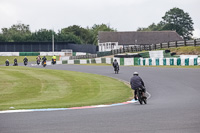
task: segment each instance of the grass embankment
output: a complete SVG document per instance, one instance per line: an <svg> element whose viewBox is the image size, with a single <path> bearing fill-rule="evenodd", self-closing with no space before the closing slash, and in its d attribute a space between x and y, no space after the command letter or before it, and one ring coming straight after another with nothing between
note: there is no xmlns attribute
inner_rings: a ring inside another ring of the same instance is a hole
<svg viewBox="0 0 200 133"><path fill-rule="evenodd" d="M92 74L76 72L69 71L53 70L41 69L22 67L14 67L12 66L8 67L2 66L0 69L0 110L7 110L11 107L14 107L16 109L54 108L62 108L91 105L106 104L123 102L131 99L132 93L131 89L126 85L118 80L103 76Z"/></svg>
<svg viewBox="0 0 200 133"><path fill-rule="evenodd" d="M5 65L5 61L8 59L10 63L10 65L13 65L14 61L14 58L17 58L18 63L22 63L24 58L26 57L24 56L0 56L0 65ZM32 61L36 62L36 57L38 56L27 56L28 60L28 62L34 62ZM52 58L52 56L46 56L46 57L49 62ZM57 56L57 61L59 58L59 56ZM42 55L41 58L43 57Z"/></svg>
<svg viewBox="0 0 200 133"><path fill-rule="evenodd" d="M171 48L167 48L167 50L170 50L171 54L173 52L177 54L175 55L200 55L200 46L195 46L197 47L191 46L187 46L183 47ZM164 50L166 50L165 48Z"/></svg>

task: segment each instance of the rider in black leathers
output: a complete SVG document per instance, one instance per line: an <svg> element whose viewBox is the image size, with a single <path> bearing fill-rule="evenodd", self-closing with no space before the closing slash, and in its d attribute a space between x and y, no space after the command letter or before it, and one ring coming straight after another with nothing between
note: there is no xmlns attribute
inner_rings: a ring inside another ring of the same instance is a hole
<svg viewBox="0 0 200 133"><path fill-rule="evenodd" d="M26 56L25 57L23 60L25 65L25 62L29 63L28 62L28 60Z"/></svg>
<svg viewBox="0 0 200 133"><path fill-rule="evenodd" d="M43 64L47 59L45 56L41 59L43 60L42 63Z"/></svg>
<svg viewBox="0 0 200 133"><path fill-rule="evenodd" d="M18 65L17 61L17 57L16 59L15 57L13 66L17 66Z"/></svg>
<svg viewBox="0 0 200 133"><path fill-rule="evenodd" d="M5 62L6 66L9 66L9 61L8 58Z"/></svg>
<svg viewBox="0 0 200 133"><path fill-rule="evenodd" d="M115 72L117 68L119 71L119 65L116 59L115 59L113 63L114 70Z"/></svg>

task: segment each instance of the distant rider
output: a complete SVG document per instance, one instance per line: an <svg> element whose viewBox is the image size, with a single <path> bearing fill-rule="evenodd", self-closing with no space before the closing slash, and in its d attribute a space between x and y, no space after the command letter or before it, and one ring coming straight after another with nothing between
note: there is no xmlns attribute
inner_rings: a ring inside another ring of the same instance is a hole
<svg viewBox="0 0 200 133"><path fill-rule="evenodd" d="M36 58L36 60L39 60L40 62L41 58L39 54Z"/></svg>
<svg viewBox="0 0 200 133"><path fill-rule="evenodd" d="M27 62L28 62L28 60L26 56L25 56L24 60L23 58L24 63Z"/></svg>
<svg viewBox="0 0 200 133"><path fill-rule="evenodd" d="M17 58L15 58L14 61L14 65L12 66L17 66L18 65L17 60Z"/></svg>
<svg viewBox="0 0 200 133"><path fill-rule="evenodd" d="M9 66L9 61L8 58L5 62L6 66Z"/></svg>
<svg viewBox="0 0 200 133"><path fill-rule="evenodd" d="M113 63L114 70L116 71L117 68L119 71L119 65L116 59L115 59Z"/></svg>
<svg viewBox="0 0 200 133"><path fill-rule="evenodd" d="M135 90L138 88L142 88L143 92L143 96L146 98L145 94L146 92L146 91L143 80L140 78L138 72L134 72L133 76L130 80L130 84L132 89L134 90L134 97L136 101L137 99L136 94L137 92Z"/></svg>
<svg viewBox="0 0 200 133"><path fill-rule="evenodd" d="M52 58L52 62L54 62L54 58L56 62L56 58L55 54Z"/></svg>
<svg viewBox="0 0 200 133"><path fill-rule="evenodd" d="M47 58L45 56L42 58L43 62L42 63L46 62Z"/></svg>
<svg viewBox="0 0 200 133"><path fill-rule="evenodd" d="M52 58L52 60L55 59L56 59L56 58L55 54Z"/></svg>
<svg viewBox="0 0 200 133"><path fill-rule="evenodd" d="M39 54L36 58L37 61L36 61L39 66L41 58Z"/></svg>

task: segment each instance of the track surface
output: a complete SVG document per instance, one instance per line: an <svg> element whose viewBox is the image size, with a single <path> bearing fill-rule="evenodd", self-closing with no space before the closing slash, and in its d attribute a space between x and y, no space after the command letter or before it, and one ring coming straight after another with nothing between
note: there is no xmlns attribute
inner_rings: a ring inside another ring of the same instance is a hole
<svg viewBox="0 0 200 133"><path fill-rule="evenodd" d="M44 69L54 69L76 71L99 74L117 78L127 81L129 81L134 71L138 71L145 83L147 89L151 96L147 105L139 105L139 103L135 103L126 105L104 108L85 109L60 111L40 112L12 113L0 114L0 133L128 133L132 132L143 133L199 133L200 131L200 69L153 68L149 67L148 68L142 67L120 67L120 73L115 75L111 66L97 66L75 65L57 65L55 66L48 66Z"/></svg>

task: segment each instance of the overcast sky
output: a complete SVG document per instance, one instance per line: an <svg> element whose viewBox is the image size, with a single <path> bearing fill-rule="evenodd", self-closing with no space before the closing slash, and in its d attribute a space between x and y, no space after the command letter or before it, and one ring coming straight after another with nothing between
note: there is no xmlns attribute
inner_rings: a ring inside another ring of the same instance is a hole
<svg viewBox="0 0 200 133"><path fill-rule="evenodd" d="M60 30L69 26L76 25L86 28L87 26L91 27L95 24L107 24L119 31L136 31L140 27L147 27L154 22L156 24L161 21L166 12L175 7L177 7L183 10L188 13L192 19L194 23L194 37L200 38L200 0L0 0L0 28L8 28L15 24L19 22L25 24L30 25L31 31L35 31L44 28L49 29L53 29L56 31Z"/></svg>

